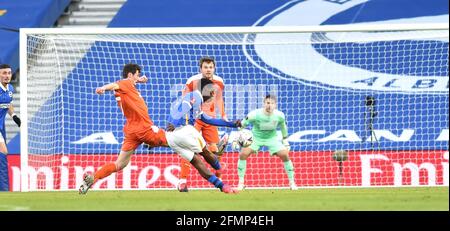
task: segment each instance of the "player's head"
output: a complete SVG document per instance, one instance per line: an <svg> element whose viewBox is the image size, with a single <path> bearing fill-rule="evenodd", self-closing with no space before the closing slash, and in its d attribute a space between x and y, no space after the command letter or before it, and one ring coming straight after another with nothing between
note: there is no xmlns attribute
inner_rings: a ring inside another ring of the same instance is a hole
<svg viewBox="0 0 450 231"><path fill-rule="evenodd" d="M215 85L211 80L206 78L202 78L200 81L199 87L199 91L201 92L203 98L203 102L206 102L214 97L217 89Z"/></svg>
<svg viewBox="0 0 450 231"><path fill-rule="evenodd" d="M199 62L200 71L203 76L204 77L210 79L213 77L215 70L215 62L213 58L211 57L202 57Z"/></svg>
<svg viewBox="0 0 450 231"><path fill-rule="evenodd" d="M266 95L263 102L264 102L264 109L267 113L271 113L275 110L276 106L276 96L274 95L269 94L267 95Z"/></svg>
<svg viewBox="0 0 450 231"><path fill-rule="evenodd" d="M141 67L139 65L132 63L128 63L130 64L127 64L123 67L122 76L124 79L130 77L138 78L140 75L141 71Z"/></svg>
<svg viewBox="0 0 450 231"><path fill-rule="evenodd" d="M6 85L6 84L10 83L12 76L12 72L11 67L7 64L0 64L0 79L1 83Z"/></svg>

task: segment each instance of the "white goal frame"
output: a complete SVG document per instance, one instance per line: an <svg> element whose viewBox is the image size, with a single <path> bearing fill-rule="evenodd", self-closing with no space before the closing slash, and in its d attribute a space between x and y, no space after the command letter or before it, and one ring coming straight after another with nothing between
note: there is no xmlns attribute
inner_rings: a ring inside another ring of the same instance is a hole
<svg viewBox="0 0 450 231"><path fill-rule="evenodd" d="M419 30L423 31L430 30L449 30L449 23L428 23L426 24L400 24L354 25L332 25L310 26L281 26L273 27L269 26L265 27L203 27L161 28L20 28L20 70L21 78L20 83L22 87L20 93L20 113L23 122L20 129L21 136L20 145L21 179L21 191L25 192L29 190L28 167L28 110L27 106L28 102L27 82L28 74L27 69L28 65L27 60L27 36L30 34L60 34L75 35L116 34L188 34L202 34L206 33L210 34L247 33L301 33L324 32L359 32L382 31L402 31Z"/></svg>

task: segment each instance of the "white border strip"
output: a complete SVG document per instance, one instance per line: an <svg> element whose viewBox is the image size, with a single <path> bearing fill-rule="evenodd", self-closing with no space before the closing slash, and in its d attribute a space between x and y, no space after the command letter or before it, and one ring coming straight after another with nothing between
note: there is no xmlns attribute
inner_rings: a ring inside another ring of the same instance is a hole
<svg viewBox="0 0 450 231"><path fill-rule="evenodd" d="M112 34L193 34L218 34L241 33L301 33L324 32L356 32L379 31L397 31L420 30L449 30L449 23L424 23L422 24L385 24L363 25L352 24L346 25L330 25L308 26L266 26L244 27L178 27L144 28L68 28L20 28L21 33L30 34L83 34L87 35Z"/></svg>
<svg viewBox="0 0 450 231"><path fill-rule="evenodd" d="M21 87L20 96L20 114L22 121L20 129L20 154L21 176L21 181L20 183L22 192L29 192L28 181L28 109L27 104L28 106L27 98L28 100L27 91L27 77L28 79L27 70L27 35L25 31L20 30L20 41L19 45L20 51L20 83Z"/></svg>

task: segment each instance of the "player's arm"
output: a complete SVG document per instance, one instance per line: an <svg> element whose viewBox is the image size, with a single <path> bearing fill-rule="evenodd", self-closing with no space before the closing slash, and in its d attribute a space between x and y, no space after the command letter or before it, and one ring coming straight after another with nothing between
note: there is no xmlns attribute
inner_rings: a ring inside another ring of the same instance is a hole
<svg viewBox="0 0 450 231"><path fill-rule="evenodd" d="M249 113L248 114L241 122L241 128L244 128L248 126L253 123L256 118L256 111L253 111Z"/></svg>
<svg viewBox="0 0 450 231"><path fill-rule="evenodd" d="M172 118L176 120L181 118L187 114L191 109L192 108L192 104L190 100L190 95L187 95L183 97L182 100L175 102L171 107L170 113L171 113Z"/></svg>
<svg viewBox="0 0 450 231"><path fill-rule="evenodd" d="M199 107L197 106L201 104L201 98L197 97L194 93L189 93L180 99L176 101L171 105L170 109L170 113L168 121L175 127L188 124L190 119L190 111L194 108Z"/></svg>
<svg viewBox="0 0 450 231"><path fill-rule="evenodd" d="M247 114L247 115L241 122L240 120L241 124L239 130L241 130L245 128L251 124L253 124L256 119L256 110L254 110ZM233 140L232 145L232 149L234 150L238 150L240 149L240 145L239 145L237 140L238 138L238 136Z"/></svg>
<svg viewBox="0 0 450 231"><path fill-rule="evenodd" d="M8 113L12 118L17 125L19 128L21 124L21 121L19 117L14 113L14 108L12 104L10 104L8 109Z"/></svg>
<svg viewBox="0 0 450 231"><path fill-rule="evenodd" d="M200 105L201 103L201 98L197 97L196 96L196 95L192 93L188 93L188 94L184 96L179 100L175 101L170 108L170 115L175 119L179 119L187 115L190 111L195 105Z"/></svg>
<svg viewBox="0 0 450 231"><path fill-rule="evenodd" d="M149 80L148 79L144 74L143 76L141 76L138 78L136 82L139 83L145 83Z"/></svg>
<svg viewBox="0 0 450 231"><path fill-rule="evenodd" d="M224 100L223 96L223 92L225 87L223 83L224 82L216 82L214 85L216 86L216 90L214 98L214 104L216 109L216 114L219 114L222 119L227 120L227 116L225 112Z"/></svg>
<svg viewBox="0 0 450 231"><path fill-rule="evenodd" d="M284 139L288 137L287 127L286 122L284 119L282 123L281 121L280 127L283 138Z"/></svg>
<svg viewBox="0 0 450 231"><path fill-rule="evenodd" d="M284 113L283 112L280 116L280 127L283 139L282 142L285 147L289 150L290 150L290 145L288 141L288 135L286 122Z"/></svg>
<svg viewBox="0 0 450 231"><path fill-rule="evenodd" d="M114 83L110 83L97 88L96 89L96 93L99 94L104 94L106 90L107 91L111 91L119 89L119 85L115 82Z"/></svg>
<svg viewBox="0 0 450 231"><path fill-rule="evenodd" d="M217 95L216 101L216 105L219 107L219 111L221 115L221 118L225 120L227 120L227 116L225 112L224 101L223 97L223 93L222 90L220 90Z"/></svg>
<svg viewBox="0 0 450 231"><path fill-rule="evenodd" d="M182 96L184 96L189 93L194 91L193 90L194 81L188 81L185 85L185 87L182 91Z"/></svg>
<svg viewBox="0 0 450 231"><path fill-rule="evenodd" d="M241 126L241 124L239 120L234 121L229 121L222 119L216 119L209 116L203 113L200 116L200 120L201 120L206 123L211 125L218 126L228 127L232 127L236 128Z"/></svg>

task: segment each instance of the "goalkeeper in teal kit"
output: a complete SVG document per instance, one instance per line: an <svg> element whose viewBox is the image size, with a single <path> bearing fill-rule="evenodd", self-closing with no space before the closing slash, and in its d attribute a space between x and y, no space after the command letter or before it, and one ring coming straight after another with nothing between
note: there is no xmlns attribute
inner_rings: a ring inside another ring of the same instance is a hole
<svg viewBox="0 0 450 231"><path fill-rule="evenodd" d="M247 165L246 160L252 154L257 153L262 146L267 146L271 156L276 155L283 161L285 171L286 171L289 181L290 189L295 190L297 189L294 178L294 168L289 156L289 144L287 140L288 136L284 113L276 109L276 98L272 95L267 95L264 100L264 108L253 110L247 116L241 123L243 128L244 128L251 124L252 125L253 143L248 147L242 147L240 153L238 164L238 173L239 179L238 190L242 190L245 188L244 179ZM277 138L277 128L280 127L283 139L282 141Z"/></svg>

